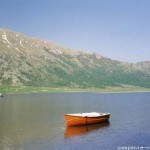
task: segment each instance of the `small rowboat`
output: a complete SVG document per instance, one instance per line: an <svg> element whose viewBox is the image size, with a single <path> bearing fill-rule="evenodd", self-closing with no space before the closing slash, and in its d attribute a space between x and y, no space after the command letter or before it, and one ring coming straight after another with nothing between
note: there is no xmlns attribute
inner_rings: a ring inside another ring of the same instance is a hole
<svg viewBox="0 0 150 150"><path fill-rule="evenodd" d="M66 123L67 126L82 125L88 124L92 124L101 122L108 121L110 116L110 113L102 113L92 112L90 113L84 113L68 114L64 115L64 119Z"/></svg>

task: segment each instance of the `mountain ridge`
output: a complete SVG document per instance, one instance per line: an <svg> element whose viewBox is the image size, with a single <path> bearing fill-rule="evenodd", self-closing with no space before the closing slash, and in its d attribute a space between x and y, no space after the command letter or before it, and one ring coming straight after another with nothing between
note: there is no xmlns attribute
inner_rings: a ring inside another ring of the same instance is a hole
<svg viewBox="0 0 150 150"><path fill-rule="evenodd" d="M71 87L84 88L95 87L99 88L109 86L118 86L129 85L145 87L150 87L150 61L134 63L123 62L104 57L98 54L94 53L88 53L67 48L63 47L51 42L37 38L32 38L25 35L24 34L6 29L0 29L0 66L1 64L0 73L0 86L18 86L23 85L32 86L30 85L38 86L42 86L59 87L64 86Z"/></svg>

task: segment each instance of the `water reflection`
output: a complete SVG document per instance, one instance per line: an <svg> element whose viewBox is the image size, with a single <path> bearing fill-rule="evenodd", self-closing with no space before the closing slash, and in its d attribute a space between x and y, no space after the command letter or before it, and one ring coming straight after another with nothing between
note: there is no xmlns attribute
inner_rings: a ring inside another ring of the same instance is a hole
<svg viewBox="0 0 150 150"><path fill-rule="evenodd" d="M94 124L88 125L74 126L66 127L65 134L65 138L67 138L83 134L87 133L100 128L107 127L111 124L109 123L111 122L107 121L106 122Z"/></svg>

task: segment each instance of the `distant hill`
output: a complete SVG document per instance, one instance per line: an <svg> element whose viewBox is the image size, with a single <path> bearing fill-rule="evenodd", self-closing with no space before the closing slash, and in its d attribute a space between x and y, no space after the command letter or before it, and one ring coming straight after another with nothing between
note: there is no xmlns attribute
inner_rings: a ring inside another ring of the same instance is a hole
<svg viewBox="0 0 150 150"><path fill-rule="evenodd" d="M39 86L60 87L65 86L65 87L88 88L92 87L99 88L109 86L119 86L130 85L150 88L150 61L146 62L132 63L127 63L109 59L94 53L93 54L80 51L76 51L71 49L60 46L48 41L36 38L32 38L17 32L12 31L4 29L0 29L0 85L7 86L18 86L22 85L33 86Z"/></svg>

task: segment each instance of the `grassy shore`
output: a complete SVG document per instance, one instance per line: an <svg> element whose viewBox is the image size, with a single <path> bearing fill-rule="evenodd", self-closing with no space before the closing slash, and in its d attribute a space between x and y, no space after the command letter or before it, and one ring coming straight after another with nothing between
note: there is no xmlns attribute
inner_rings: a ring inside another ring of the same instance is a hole
<svg viewBox="0 0 150 150"><path fill-rule="evenodd" d="M122 92L150 92L150 88L146 88L133 86L114 87L97 88L76 88L62 87L58 88L46 87L40 87L24 86L15 87L5 86L1 86L0 89L0 93L6 94L17 93L19 94L24 93L41 93L58 92L93 92L106 93L117 92L115 93Z"/></svg>

